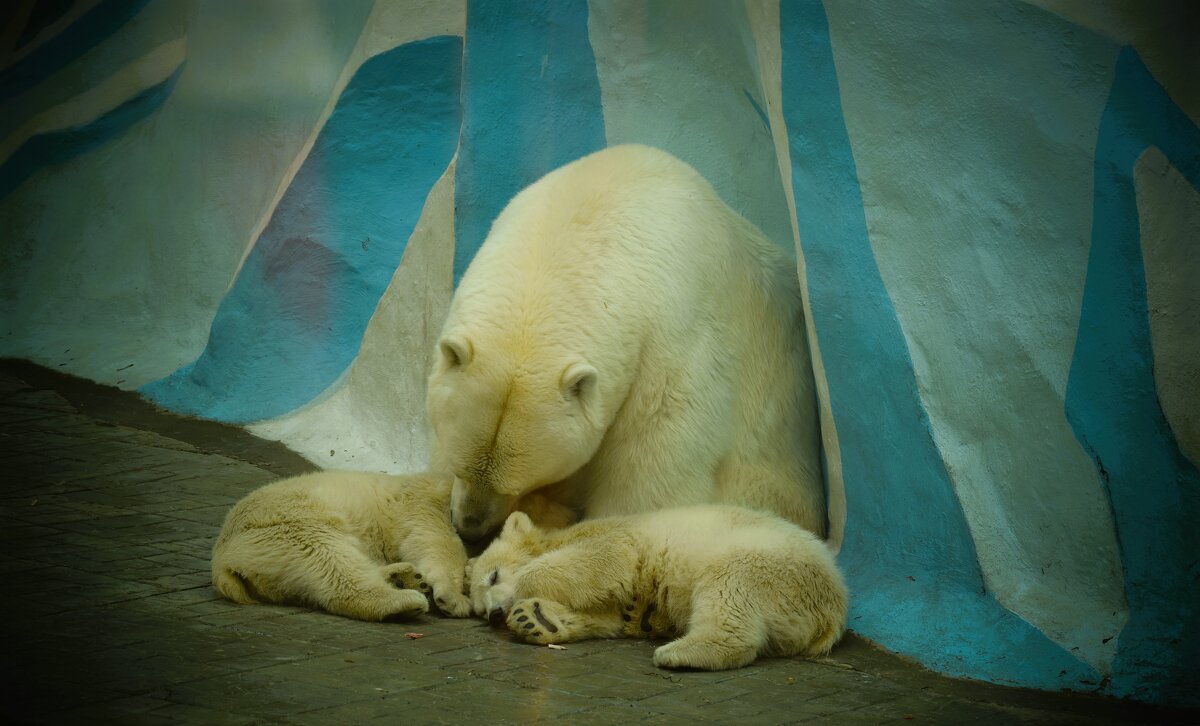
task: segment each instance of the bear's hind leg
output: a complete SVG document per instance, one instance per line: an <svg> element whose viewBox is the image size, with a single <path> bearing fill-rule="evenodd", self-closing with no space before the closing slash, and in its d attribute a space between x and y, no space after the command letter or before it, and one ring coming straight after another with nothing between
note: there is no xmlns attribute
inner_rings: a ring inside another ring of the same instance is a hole
<svg viewBox="0 0 1200 726"><path fill-rule="evenodd" d="M528 598L514 603L507 616L506 623L509 630L528 642L543 644L571 642L596 638L606 638L617 637L621 632L621 620L615 612L602 614L577 612L558 602L541 598Z"/></svg>
<svg viewBox="0 0 1200 726"><path fill-rule="evenodd" d="M757 657L757 649L723 633L697 633L690 633L655 650L653 658L654 665L661 668L677 669L682 668L713 671L738 668L751 664Z"/></svg>
<svg viewBox="0 0 1200 726"><path fill-rule="evenodd" d="M754 661L767 641L764 626L752 603L744 601L738 590L726 587L716 592L739 593L724 598L698 593L695 597L692 614L685 635L656 649L653 658L655 666L665 668L686 668L702 670L724 670L742 667Z"/></svg>

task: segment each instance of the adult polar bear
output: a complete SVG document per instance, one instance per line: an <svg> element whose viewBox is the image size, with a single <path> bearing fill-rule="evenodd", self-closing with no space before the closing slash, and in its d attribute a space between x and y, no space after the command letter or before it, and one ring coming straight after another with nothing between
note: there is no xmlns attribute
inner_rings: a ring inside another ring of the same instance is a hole
<svg viewBox="0 0 1200 726"><path fill-rule="evenodd" d="M825 530L825 504L819 464L818 417L795 265L746 220L727 206L693 168L663 151L631 144L602 150L553 171L518 194L500 214L457 288L438 346L428 388L427 409L434 432L433 467L453 472L452 517L463 538L477 540L498 527L525 496L538 491L520 507L534 513L559 503L590 517L629 514L688 504L729 503L770 510L822 536Z"/></svg>

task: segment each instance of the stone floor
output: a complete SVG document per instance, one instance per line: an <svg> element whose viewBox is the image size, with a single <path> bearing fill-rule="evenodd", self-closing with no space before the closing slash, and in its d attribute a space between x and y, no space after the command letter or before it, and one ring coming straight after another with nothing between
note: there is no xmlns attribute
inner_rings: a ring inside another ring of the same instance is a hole
<svg viewBox="0 0 1200 726"><path fill-rule="evenodd" d="M774 659L724 673L674 673L653 668L649 641L579 642L559 651L516 643L479 621L426 618L406 624L368 624L295 608L235 605L218 598L209 583L209 551L226 509L247 491L273 478L306 470L312 465L280 445L253 438L240 430L159 413L135 397L15 361L0 363L1 566L8 580L3 593L4 694L0 704L0 722L65 723L337 724L342 723L525 723L567 719L572 723L738 721L757 723L1062 723L1197 722L1200 713L1163 710L1103 699L1009 689L939 677L849 635L827 660Z"/></svg>

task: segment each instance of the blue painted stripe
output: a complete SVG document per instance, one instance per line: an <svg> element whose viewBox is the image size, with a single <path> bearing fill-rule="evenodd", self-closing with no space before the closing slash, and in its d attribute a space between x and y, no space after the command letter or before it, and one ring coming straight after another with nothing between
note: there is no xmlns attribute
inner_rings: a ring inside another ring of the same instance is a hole
<svg viewBox="0 0 1200 726"><path fill-rule="evenodd" d="M493 220L517 192L558 166L602 148L606 145L598 77L587 29L588 9L586 0L525 0L515 3L504 0L474 0L468 4L464 76L462 145L456 171L456 240L454 271L456 285L486 236Z"/></svg>
<svg viewBox="0 0 1200 726"><path fill-rule="evenodd" d="M847 506L846 532L840 557L853 591L852 629L947 674L1047 688L1076 685L1079 680L1098 680L1096 672L1060 648L1026 622L1004 608L986 593L969 528L945 467L934 445L929 418L920 400L905 340L871 250L854 158L844 120L825 12L818 0L781 3L782 84L784 113L789 133L793 186L815 330L819 338L840 442Z"/></svg>
<svg viewBox="0 0 1200 726"><path fill-rule="evenodd" d="M141 92L111 111L84 125L64 130L35 135L22 144L0 167L0 200L38 171L49 166L62 163L82 155L123 134L135 124L151 116L170 96L185 64L181 64L167 79Z"/></svg>
<svg viewBox="0 0 1200 726"><path fill-rule="evenodd" d="M351 79L216 315L206 349L195 362L141 390L165 408L212 419L241 423L279 416L304 405L332 384L354 359L371 316L397 268L429 192L454 156L461 116L459 102L462 43L459 37L438 37L401 46L367 60Z"/></svg>
<svg viewBox="0 0 1200 726"><path fill-rule="evenodd" d="M104 0L18 62L0 72L0 100L6 99L32 88L88 51L116 32L148 4L150 0Z"/></svg>
<svg viewBox="0 0 1200 726"><path fill-rule="evenodd" d="M1109 100L1102 117L1095 151L1093 220L1090 253L1075 350L1066 394L1066 414L1081 444L1090 454L1110 498L1123 559L1130 618L1119 637L1111 690L1118 695L1176 703L1200 703L1200 560L1200 473L1183 455L1159 405L1154 378L1147 295L1133 173L1136 162L1149 146L1156 146L1193 186L1200 189L1200 132L1171 100L1130 47L1119 55Z"/></svg>

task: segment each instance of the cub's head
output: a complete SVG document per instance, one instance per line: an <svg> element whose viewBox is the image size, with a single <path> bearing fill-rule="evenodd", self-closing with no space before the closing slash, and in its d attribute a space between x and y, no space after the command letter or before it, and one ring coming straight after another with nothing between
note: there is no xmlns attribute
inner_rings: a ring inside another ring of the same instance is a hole
<svg viewBox="0 0 1200 726"><path fill-rule="evenodd" d="M452 331L440 339L427 393L427 411L435 437L436 465L447 468L455 475L451 501L452 520L461 537L476 542L497 528L514 507L520 496L568 477L592 458L604 435L597 370L579 356L512 352L521 341L510 341L504 346L477 345L474 338Z"/></svg>
<svg viewBox="0 0 1200 726"><path fill-rule="evenodd" d="M500 533L473 563L468 581L473 612L477 615L485 615L494 618L507 611L511 605L516 571L543 552L543 533L524 512L517 511L508 516Z"/></svg>

